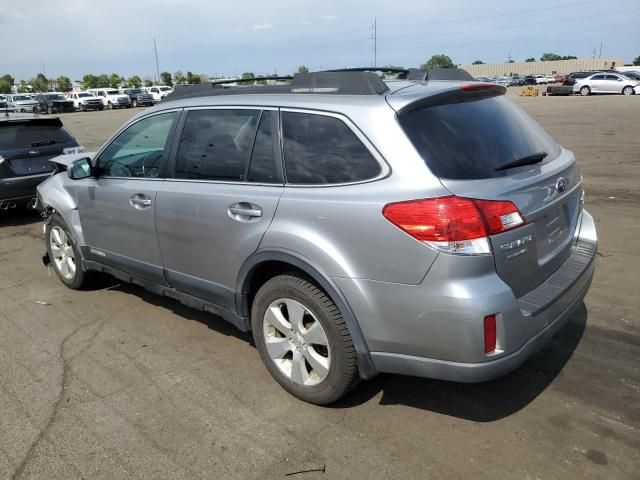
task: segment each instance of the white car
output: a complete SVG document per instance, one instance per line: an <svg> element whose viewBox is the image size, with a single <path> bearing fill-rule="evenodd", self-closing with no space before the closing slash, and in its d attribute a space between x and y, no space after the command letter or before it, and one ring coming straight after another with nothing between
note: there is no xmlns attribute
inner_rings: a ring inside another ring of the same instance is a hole
<svg viewBox="0 0 640 480"><path fill-rule="evenodd" d="M73 102L75 109L80 111L91 110L103 110L104 106L102 100L98 97L88 92L72 92L67 95L67 98Z"/></svg>
<svg viewBox="0 0 640 480"><path fill-rule="evenodd" d="M577 79L573 87L573 92L586 96L592 94L617 94L632 95L638 92L638 87L640 87L640 82L624 76L610 72L598 72L588 77Z"/></svg>
<svg viewBox="0 0 640 480"><path fill-rule="evenodd" d="M39 104L32 95L28 94L13 94L11 95L7 95L6 99L7 107L8 111L21 112L34 112L38 111Z"/></svg>
<svg viewBox="0 0 640 480"><path fill-rule="evenodd" d="M104 106L110 109L119 108L131 108L131 101L128 95L120 93L117 89L109 88L99 88L95 89L90 89L86 91L101 99L103 106Z"/></svg>
<svg viewBox="0 0 640 480"><path fill-rule="evenodd" d="M153 96L153 99L156 103L162 100L164 97L173 92L173 87L159 85L157 86L145 87L145 90Z"/></svg>
<svg viewBox="0 0 640 480"><path fill-rule="evenodd" d="M549 80L547 76L545 75L543 75L538 74L533 76L536 80L536 84L544 84L548 83Z"/></svg>

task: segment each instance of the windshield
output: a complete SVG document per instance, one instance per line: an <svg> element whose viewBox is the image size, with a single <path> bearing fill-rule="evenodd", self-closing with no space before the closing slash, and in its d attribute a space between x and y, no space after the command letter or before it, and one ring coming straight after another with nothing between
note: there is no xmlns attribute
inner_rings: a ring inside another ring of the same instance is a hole
<svg viewBox="0 0 640 480"><path fill-rule="evenodd" d="M124 92L130 95L134 94L132 95L143 93L141 89L127 89L129 90L125 90Z"/></svg>
<svg viewBox="0 0 640 480"><path fill-rule="evenodd" d="M79 93L76 95L80 98L89 97L93 96L91 94L87 93Z"/></svg>
<svg viewBox="0 0 640 480"><path fill-rule="evenodd" d="M170 87L159 87L160 91L169 91L173 89Z"/></svg>
<svg viewBox="0 0 640 480"><path fill-rule="evenodd" d="M481 179L509 175L508 171L496 169L497 167L540 152L547 152L546 161L550 161L560 153L560 148L540 126L519 107L503 96L499 96L478 100L424 107L407 112L400 117L400 124L432 172L440 178L459 180Z"/></svg>
<svg viewBox="0 0 640 480"><path fill-rule="evenodd" d="M107 95L119 95L120 93L116 90L109 90L105 93L107 93Z"/></svg>
<svg viewBox="0 0 640 480"><path fill-rule="evenodd" d="M66 100L65 97L59 94L56 94L52 95L47 95L46 98L48 98L50 100Z"/></svg>
<svg viewBox="0 0 640 480"><path fill-rule="evenodd" d="M32 100L32 98L31 96L23 95L16 95L18 96L13 96L13 100L16 101L27 101Z"/></svg>

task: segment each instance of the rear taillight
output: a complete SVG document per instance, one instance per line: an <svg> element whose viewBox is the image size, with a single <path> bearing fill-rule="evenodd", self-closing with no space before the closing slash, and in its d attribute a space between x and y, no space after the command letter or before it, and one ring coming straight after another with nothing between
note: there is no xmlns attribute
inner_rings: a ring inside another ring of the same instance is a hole
<svg viewBox="0 0 640 480"><path fill-rule="evenodd" d="M429 199L415 200L389 204L384 207L383 214L389 221L413 237L445 253L466 254L491 254L488 236L503 232L523 224L524 220L513 203L506 201L491 201L470 199L452 196Z"/></svg>
<svg viewBox="0 0 640 480"><path fill-rule="evenodd" d="M496 350L497 340L497 335L496 314L484 317L484 353L490 353Z"/></svg>

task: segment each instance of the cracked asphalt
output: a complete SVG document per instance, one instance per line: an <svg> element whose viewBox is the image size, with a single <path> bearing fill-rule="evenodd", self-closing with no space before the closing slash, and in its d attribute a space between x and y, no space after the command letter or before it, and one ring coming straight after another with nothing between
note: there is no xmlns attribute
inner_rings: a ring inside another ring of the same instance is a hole
<svg viewBox="0 0 640 480"><path fill-rule="evenodd" d="M362 384L342 402L329 408L307 405L288 395L269 377L248 337L214 316L191 310L174 301L105 278L94 290L78 292L67 289L42 266L42 230L38 215L17 210L0 216L0 478L15 479L321 479L465 479L637 479L640 462L640 244L640 172L640 97L517 97L509 93L562 144L575 152L585 181L586 207L596 218L601 242L596 277L585 303L549 345L512 374L484 384L466 385L383 374ZM81 142L94 150L133 110L64 114L63 122Z"/></svg>

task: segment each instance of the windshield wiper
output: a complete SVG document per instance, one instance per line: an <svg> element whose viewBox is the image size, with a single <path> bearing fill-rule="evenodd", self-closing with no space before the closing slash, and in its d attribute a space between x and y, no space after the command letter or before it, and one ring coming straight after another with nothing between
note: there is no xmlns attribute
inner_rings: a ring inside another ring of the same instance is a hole
<svg viewBox="0 0 640 480"><path fill-rule="evenodd" d="M506 163L495 168L495 171L499 171L521 166L530 165L535 164L540 162L546 158L547 153L543 151L539 152L525 156L516 160Z"/></svg>
<svg viewBox="0 0 640 480"><path fill-rule="evenodd" d="M61 141L51 139L53 140L45 140L33 142L29 145L32 147L43 146L47 145L51 145L59 143L63 143Z"/></svg>

